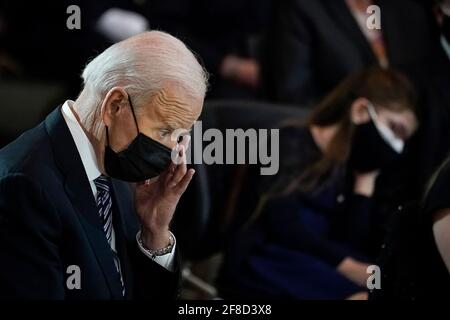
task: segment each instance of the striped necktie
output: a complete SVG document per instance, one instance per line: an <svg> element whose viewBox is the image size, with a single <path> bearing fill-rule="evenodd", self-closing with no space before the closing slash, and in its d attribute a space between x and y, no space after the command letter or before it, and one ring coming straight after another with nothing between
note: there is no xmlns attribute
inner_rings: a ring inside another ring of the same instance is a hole
<svg viewBox="0 0 450 320"><path fill-rule="evenodd" d="M102 175L94 180L97 190L97 197L96 202L105 235L107 240L109 244L113 255L115 266L119 276L122 289L122 295L125 296L125 287L123 281L120 264L120 260L117 254L112 247L112 230L113 232L112 212L111 183L108 177Z"/></svg>

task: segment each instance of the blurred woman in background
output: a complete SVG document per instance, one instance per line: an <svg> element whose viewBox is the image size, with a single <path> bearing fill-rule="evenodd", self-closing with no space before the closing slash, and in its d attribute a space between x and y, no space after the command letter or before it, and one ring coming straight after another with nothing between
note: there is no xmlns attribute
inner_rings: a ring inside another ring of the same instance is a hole
<svg viewBox="0 0 450 320"><path fill-rule="evenodd" d="M393 165L403 152L405 143L417 129L418 123L413 88L406 78L394 71L372 68L349 77L327 96L304 122L287 124L280 132L280 172L274 177L261 177L252 188L260 187L259 199L251 215L230 242L221 274L224 295L259 298L327 299L366 298L367 268L374 257L369 256L367 249L370 232L372 197L374 193L377 175L385 168ZM238 209L239 216L246 214Z"/></svg>
<svg viewBox="0 0 450 320"><path fill-rule="evenodd" d="M450 156L443 163L441 167L430 181L428 190L420 211L415 227L409 235L404 233L400 236L405 237L409 236L409 243L415 245L416 250L409 251L409 255L406 259L402 261L404 269L408 267L409 284L414 283L414 287L408 292L413 299L418 300L446 300L450 299L450 293L448 289L450 285L450 168ZM402 288L408 288L403 284L399 283ZM405 266L405 261L411 263ZM411 220L416 217L407 217ZM397 278L393 280L398 282ZM393 298L399 298L397 295Z"/></svg>

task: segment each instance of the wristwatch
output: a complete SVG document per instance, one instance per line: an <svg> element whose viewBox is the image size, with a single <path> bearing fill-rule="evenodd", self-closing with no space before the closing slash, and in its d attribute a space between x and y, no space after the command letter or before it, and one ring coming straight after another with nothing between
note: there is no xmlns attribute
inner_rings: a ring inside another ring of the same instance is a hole
<svg viewBox="0 0 450 320"><path fill-rule="evenodd" d="M158 256L162 256L172 252L174 245L175 241L174 239L174 235L169 230L169 244L168 246L161 249L155 250L153 250L147 249L143 243L142 238L139 233L138 240L138 241L141 246L148 254L152 256L153 259Z"/></svg>

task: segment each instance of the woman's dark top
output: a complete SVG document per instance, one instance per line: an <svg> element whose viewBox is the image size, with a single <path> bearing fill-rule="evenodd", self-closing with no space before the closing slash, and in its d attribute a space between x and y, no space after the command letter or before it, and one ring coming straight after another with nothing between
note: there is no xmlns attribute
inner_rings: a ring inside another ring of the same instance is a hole
<svg viewBox="0 0 450 320"><path fill-rule="evenodd" d="M421 234L423 234L423 243L421 247L422 256L418 256L419 266L417 277L418 286L417 295L417 299L450 299L450 273L445 264L438 250L433 231L433 216L440 210L450 208L450 165L447 165L439 174L428 194L425 201L425 205L422 213L420 226L422 227Z"/></svg>
<svg viewBox="0 0 450 320"><path fill-rule="evenodd" d="M258 176L259 170L255 170L256 174L251 175L238 211L239 225L236 232L231 238L222 273L222 282L229 286L231 282L240 282L240 294L247 289L250 296L294 298L342 298L361 290L336 272L336 266L340 264L345 257L351 256L361 260L365 260L364 249L367 239L369 224L370 201L367 197L358 196L346 191L346 175L343 166L338 166L326 175L311 192L295 192L270 198L254 220L248 219L255 211L255 198L261 199L261 194L276 193L301 174L322 157L321 151L315 143L309 129L300 127L288 127L280 130L280 169L276 176ZM248 226L244 223L252 220ZM331 287L324 284L331 283Z"/></svg>
<svg viewBox="0 0 450 320"><path fill-rule="evenodd" d="M377 262L380 267L382 275L381 289L372 291L369 299L378 301L391 300L450 300L450 274L441 256L436 243L433 232L434 215L440 210L450 207L450 164L441 170L423 202L418 200L399 207L393 215L382 250Z"/></svg>

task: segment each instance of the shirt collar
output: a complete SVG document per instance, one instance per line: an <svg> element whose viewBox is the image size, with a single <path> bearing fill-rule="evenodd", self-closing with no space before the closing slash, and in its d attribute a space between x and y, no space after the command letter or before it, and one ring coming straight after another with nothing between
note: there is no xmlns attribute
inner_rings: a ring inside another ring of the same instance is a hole
<svg viewBox="0 0 450 320"><path fill-rule="evenodd" d="M74 105L72 100L67 100L62 107L62 113L66 123L72 136L77 149L80 156L87 176L89 181L92 182L102 174L99 168L96 155L93 147L90 141L77 120L70 106Z"/></svg>
<svg viewBox="0 0 450 320"><path fill-rule="evenodd" d="M441 43L446 54L449 60L450 60L450 45L448 41L446 40L444 36L441 36Z"/></svg>

